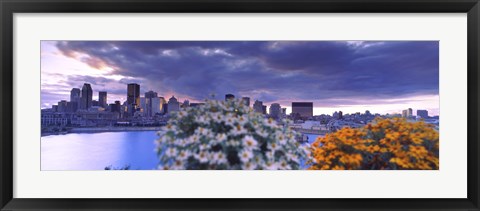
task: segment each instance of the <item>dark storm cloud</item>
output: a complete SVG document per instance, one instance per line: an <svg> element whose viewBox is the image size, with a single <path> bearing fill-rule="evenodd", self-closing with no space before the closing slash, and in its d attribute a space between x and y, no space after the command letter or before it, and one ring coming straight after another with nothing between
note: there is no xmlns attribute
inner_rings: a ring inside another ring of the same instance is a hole
<svg viewBox="0 0 480 211"><path fill-rule="evenodd" d="M58 42L57 47L64 55L76 58L95 68L107 65L115 69L111 74L120 75L141 80L142 92L152 89L162 94L167 93L175 93L190 97L194 100L201 100L213 93L220 95L227 93L246 96L268 102L279 101L286 99L295 100L323 101L323 102L346 99L342 102L354 104L358 102L352 99L387 99L438 93L438 41L404 42L391 41L383 42L344 42L322 41L259 42L255 41L241 42L236 41L222 42L211 41L199 42L184 41L140 42L112 42L72 41L70 42ZM111 84L100 78L72 78L68 80L77 81L88 80L92 83ZM130 83L126 78L122 83Z"/></svg>

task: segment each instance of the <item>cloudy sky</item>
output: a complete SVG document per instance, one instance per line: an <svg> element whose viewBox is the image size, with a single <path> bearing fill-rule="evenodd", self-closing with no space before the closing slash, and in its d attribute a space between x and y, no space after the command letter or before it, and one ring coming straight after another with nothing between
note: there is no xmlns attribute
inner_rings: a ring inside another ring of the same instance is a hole
<svg viewBox="0 0 480 211"><path fill-rule="evenodd" d="M289 111L292 101L314 101L314 114L328 114L341 110L345 113L370 111L374 113L400 113L405 108L427 109L431 115L439 115L439 47L437 41L414 41L410 42L390 41L383 42L341 41L157 41L41 41L42 108L50 107L61 100L69 100L70 90L75 87L80 89L84 82L92 84L94 99L98 99L98 91L107 91L109 104L116 100L126 101L127 83L139 83L142 95L151 89L167 99L173 95L181 101L187 99L191 102L200 102L214 94L221 100L226 93L250 97L251 101L260 100L267 104L279 103Z"/></svg>

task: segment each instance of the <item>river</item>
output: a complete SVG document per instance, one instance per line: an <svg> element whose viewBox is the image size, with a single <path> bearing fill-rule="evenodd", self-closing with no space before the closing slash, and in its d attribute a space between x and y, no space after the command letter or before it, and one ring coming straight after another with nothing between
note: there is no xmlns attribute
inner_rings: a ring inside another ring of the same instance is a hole
<svg viewBox="0 0 480 211"><path fill-rule="evenodd" d="M45 136L41 138L41 170L104 170L106 166L111 166L115 168L120 168L128 165L133 170L152 170L156 168L158 161L155 149L155 145L154 141L158 138L155 131L130 131L126 132L112 132L90 133L73 133L62 135L55 135ZM317 135L313 135L307 134L310 142L314 141Z"/></svg>

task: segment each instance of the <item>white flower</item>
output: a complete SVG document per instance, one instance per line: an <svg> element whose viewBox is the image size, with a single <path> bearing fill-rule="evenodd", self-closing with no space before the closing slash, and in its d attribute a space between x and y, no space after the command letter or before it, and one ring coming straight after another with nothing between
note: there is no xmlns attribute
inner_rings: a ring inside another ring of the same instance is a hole
<svg viewBox="0 0 480 211"><path fill-rule="evenodd" d="M271 142L267 144L267 148L271 150L271 151L275 151L280 149L280 145L278 143L274 142Z"/></svg>
<svg viewBox="0 0 480 211"><path fill-rule="evenodd" d="M234 127L233 127L232 131L231 129L232 134L236 136L245 134L247 131L242 126L238 125Z"/></svg>
<svg viewBox="0 0 480 211"><path fill-rule="evenodd" d="M248 120L246 116L247 115L240 115L237 119L239 124L243 126L244 125L248 122Z"/></svg>
<svg viewBox="0 0 480 211"><path fill-rule="evenodd" d="M226 155L224 153L220 152L214 152L216 153L212 153L212 161L210 162L217 164L222 164L227 163Z"/></svg>
<svg viewBox="0 0 480 211"><path fill-rule="evenodd" d="M178 157L176 157L180 160L184 160L188 159L189 155L190 157L190 152L185 150L183 150L178 153Z"/></svg>
<svg viewBox="0 0 480 211"><path fill-rule="evenodd" d="M284 160L282 160L278 165L279 169L286 170L290 170L291 168L291 166Z"/></svg>
<svg viewBox="0 0 480 211"><path fill-rule="evenodd" d="M264 122L265 125L272 128L277 128L278 126L277 127L277 122L271 118L267 118L269 119L265 119Z"/></svg>
<svg viewBox="0 0 480 211"><path fill-rule="evenodd" d="M199 141L200 140L200 136L196 135L198 134L194 134L188 138L188 142L191 143L195 143Z"/></svg>
<svg viewBox="0 0 480 211"><path fill-rule="evenodd" d="M184 169L184 164L182 160L175 160L171 169L173 170L177 170Z"/></svg>
<svg viewBox="0 0 480 211"><path fill-rule="evenodd" d="M266 130L262 129L258 130L256 130L256 133L260 136L266 138L267 138L269 134Z"/></svg>
<svg viewBox="0 0 480 211"><path fill-rule="evenodd" d="M266 164L265 162L264 168L267 170L278 170L279 168L279 164L274 162L267 162Z"/></svg>
<svg viewBox="0 0 480 211"><path fill-rule="evenodd" d="M235 122L236 122L234 118L230 115L226 115L228 116L225 116L224 121L226 125L229 125L233 127L235 126Z"/></svg>
<svg viewBox="0 0 480 211"><path fill-rule="evenodd" d="M258 143L252 136L248 135L244 137L242 141L244 147L245 146L247 148L251 149L256 147Z"/></svg>
<svg viewBox="0 0 480 211"><path fill-rule="evenodd" d="M214 121L214 122L219 123L225 122L224 121L224 119L220 113L216 112L217 113L213 113L211 116Z"/></svg>
<svg viewBox="0 0 480 211"><path fill-rule="evenodd" d="M233 139L231 139L227 141L226 144L228 146L235 147L240 146L240 144L237 140Z"/></svg>
<svg viewBox="0 0 480 211"><path fill-rule="evenodd" d="M209 153L205 151L201 151L200 153L194 155L195 159L199 160L200 163L204 163L208 162L209 154Z"/></svg>
<svg viewBox="0 0 480 211"><path fill-rule="evenodd" d="M199 148L199 149L203 151L209 149L210 147L208 144L204 143L200 145Z"/></svg>
<svg viewBox="0 0 480 211"><path fill-rule="evenodd" d="M274 159L274 156L275 152L273 151L267 151L266 154L267 159L271 161L275 160Z"/></svg>
<svg viewBox="0 0 480 211"><path fill-rule="evenodd" d="M219 133L221 134L217 134L215 138L217 143L220 143L226 140L227 139L227 135L224 133Z"/></svg>
<svg viewBox="0 0 480 211"><path fill-rule="evenodd" d="M242 164L242 169L245 170L253 170L258 166L253 162L247 162Z"/></svg>
<svg viewBox="0 0 480 211"><path fill-rule="evenodd" d="M167 149L165 153L166 156L169 157L173 157L177 155L177 149L172 147L171 147Z"/></svg>
<svg viewBox="0 0 480 211"><path fill-rule="evenodd" d="M240 150L239 156L240 160L244 163L245 163L250 160L253 156L253 152L248 150L242 150L241 152Z"/></svg>

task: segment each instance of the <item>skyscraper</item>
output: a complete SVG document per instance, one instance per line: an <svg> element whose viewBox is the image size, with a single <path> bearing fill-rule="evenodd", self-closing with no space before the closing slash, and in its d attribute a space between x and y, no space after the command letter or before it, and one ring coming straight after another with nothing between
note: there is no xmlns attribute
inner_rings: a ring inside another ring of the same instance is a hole
<svg viewBox="0 0 480 211"><path fill-rule="evenodd" d="M156 113L153 110L153 99L157 98L158 96L159 95L155 92L153 91L149 91L145 93L146 104L145 107L147 108L144 108L147 115L148 116L152 116Z"/></svg>
<svg viewBox="0 0 480 211"><path fill-rule="evenodd" d="M136 84L137 83L127 84L127 104L129 112L129 113L133 114L140 105L140 85Z"/></svg>
<svg viewBox="0 0 480 211"><path fill-rule="evenodd" d="M104 108L108 107L107 106L107 92L105 91L100 91L99 94L99 105Z"/></svg>
<svg viewBox="0 0 480 211"><path fill-rule="evenodd" d="M81 94L81 90L78 88L74 88L71 90L70 97L70 102L68 108L69 106L69 112L76 112L78 109L80 105Z"/></svg>
<svg viewBox="0 0 480 211"><path fill-rule="evenodd" d="M263 102L261 101L256 100L253 105L253 107L254 111L259 113L263 113Z"/></svg>
<svg viewBox="0 0 480 211"><path fill-rule="evenodd" d="M225 101L230 100L232 100L236 97L232 94L226 94L225 97Z"/></svg>
<svg viewBox="0 0 480 211"><path fill-rule="evenodd" d="M280 104L276 103L272 103L269 109L270 118L271 117L275 119L279 118L281 114L281 108Z"/></svg>
<svg viewBox="0 0 480 211"><path fill-rule="evenodd" d="M292 114L298 114L302 117L306 118L314 116L313 115L313 102L292 102Z"/></svg>
<svg viewBox="0 0 480 211"><path fill-rule="evenodd" d="M86 83L84 83L84 84L81 91L81 97L80 108L83 109L88 110L92 105L92 89L90 84Z"/></svg>
<svg viewBox="0 0 480 211"><path fill-rule="evenodd" d="M412 108L408 108L407 117L409 118L413 117L413 112Z"/></svg>
<svg viewBox="0 0 480 211"><path fill-rule="evenodd" d="M136 84L137 83L127 84L127 104L130 105L134 104L137 106L141 105L140 104L140 85Z"/></svg>
<svg viewBox="0 0 480 211"><path fill-rule="evenodd" d="M71 90L70 97L70 102L76 102L78 104L80 101L81 94L81 90L78 88L74 88Z"/></svg>
<svg viewBox="0 0 480 211"><path fill-rule="evenodd" d="M245 105L249 107L250 105L250 98L248 97L242 97L242 100Z"/></svg>

